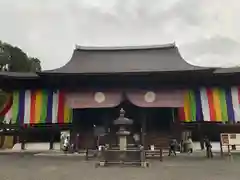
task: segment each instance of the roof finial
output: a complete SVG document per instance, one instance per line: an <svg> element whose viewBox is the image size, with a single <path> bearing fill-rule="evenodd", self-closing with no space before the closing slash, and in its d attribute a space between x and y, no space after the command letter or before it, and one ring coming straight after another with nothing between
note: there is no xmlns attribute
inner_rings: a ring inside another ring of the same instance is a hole
<svg viewBox="0 0 240 180"><path fill-rule="evenodd" d="M124 117L125 113L125 111L122 107L120 110L120 117Z"/></svg>

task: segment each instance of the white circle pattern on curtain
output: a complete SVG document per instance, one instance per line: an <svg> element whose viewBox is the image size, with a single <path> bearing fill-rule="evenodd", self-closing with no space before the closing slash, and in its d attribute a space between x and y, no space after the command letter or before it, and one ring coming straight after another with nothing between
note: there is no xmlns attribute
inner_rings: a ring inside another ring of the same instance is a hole
<svg viewBox="0 0 240 180"><path fill-rule="evenodd" d="M156 99L156 94L154 92L150 91L146 93L144 97L145 101L149 103L151 103L155 101Z"/></svg>
<svg viewBox="0 0 240 180"><path fill-rule="evenodd" d="M104 93L100 92L96 92L94 95L94 99L97 103L101 103L104 102L106 98L105 97Z"/></svg>

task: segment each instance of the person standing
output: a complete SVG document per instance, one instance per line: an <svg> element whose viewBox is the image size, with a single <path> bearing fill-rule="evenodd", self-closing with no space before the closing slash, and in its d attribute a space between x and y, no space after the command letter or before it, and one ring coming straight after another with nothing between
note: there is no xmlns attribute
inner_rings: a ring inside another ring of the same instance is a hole
<svg viewBox="0 0 240 180"><path fill-rule="evenodd" d="M211 143L208 137L206 135L205 139L205 143L206 151L207 158L213 158L212 147Z"/></svg>
<svg viewBox="0 0 240 180"><path fill-rule="evenodd" d="M140 144L140 137L138 133L135 133L133 136L134 141L136 146L138 147Z"/></svg>
<svg viewBox="0 0 240 180"><path fill-rule="evenodd" d="M173 140L172 138L169 144L169 152L168 156L171 156L172 152L176 157L176 150L177 144L177 140L173 138Z"/></svg>
<svg viewBox="0 0 240 180"><path fill-rule="evenodd" d="M187 145L188 149L187 150L188 153L193 153L193 142L191 136L189 136L187 141Z"/></svg>
<svg viewBox="0 0 240 180"><path fill-rule="evenodd" d="M204 140L201 136L200 141L200 145L202 152L205 148L204 143Z"/></svg>
<svg viewBox="0 0 240 180"><path fill-rule="evenodd" d="M70 141L70 137L69 136L65 136L63 142L64 153L65 151L66 153L69 149Z"/></svg>

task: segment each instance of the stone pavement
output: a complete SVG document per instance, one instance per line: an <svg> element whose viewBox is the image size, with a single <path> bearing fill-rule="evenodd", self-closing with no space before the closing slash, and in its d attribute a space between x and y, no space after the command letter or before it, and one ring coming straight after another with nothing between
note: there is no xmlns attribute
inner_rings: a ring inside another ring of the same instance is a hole
<svg viewBox="0 0 240 180"><path fill-rule="evenodd" d="M142 180L150 179L153 180L227 180L239 180L240 175L239 171L240 163L240 159L233 160L216 158L212 160L209 160L201 156L192 155L188 156L166 157L162 163L156 160L150 160L151 164L150 168L146 168L126 167L122 168L118 167L98 168L94 168L95 162L93 161L87 162L78 158L63 158L34 156L31 154L20 153L18 154L0 154L0 179L3 180L76 180L119 180L135 180L133 179Z"/></svg>

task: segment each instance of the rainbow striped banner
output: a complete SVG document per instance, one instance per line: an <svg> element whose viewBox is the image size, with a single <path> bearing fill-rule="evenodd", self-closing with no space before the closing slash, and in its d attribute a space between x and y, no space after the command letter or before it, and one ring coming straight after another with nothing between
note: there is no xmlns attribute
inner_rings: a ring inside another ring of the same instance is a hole
<svg viewBox="0 0 240 180"><path fill-rule="evenodd" d="M10 120L12 124L33 124L56 123L71 123L72 119L72 109L67 106L65 102L65 94L63 91L59 91L55 92L51 90L19 90L19 91L13 91L12 105L6 113L5 116L5 122L10 122Z"/></svg>
<svg viewBox="0 0 240 180"><path fill-rule="evenodd" d="M64 91L40 90L20 90L12 92L12 97L7 106L1 111L5 116L4 121L8 123L16 124L30 124L53 123L71 123L72 119L72 109L67 106L67 103L65 103L65 95ZM214 87L210 88L202 87L198 89L194 90L186 90L184 94L184 106L179 109L179 120L186 122L203 121L226 122L230 122L234 123L240 121L240 87L235 86L227 88Z"/></svg>
<svg viewBox="0 0 240 180"><path fill-rule="evenodd" d="M186 90L184 97L184 107L179 108L179 117L181 121L188 122L201 121L230 122L234 123L240 120L240 87L220 88L217 87L209 88L202 87L202 88L195 90Z"/></svg>
<svg viewBox="0 0 240 180"><path fill-rule="evenodd" d="M200 96L200 91L198 90L186 90L184 94L184 107L180 108L179 109L179 116L180 120L184 121L185 122L189 122L200 121L203 119L202 106Z"/></svg>
<svg viewBox="0 0 240 180"><path fill-rule="evenodd" d="M5 124L9 124L10 122L10 120L12 116L12 112L11 109L13 108L11 108L13 104L13 99L12 95L8 95L8 98L3 108L0 113L0 117L4 117L3 121Z"/></svg>

